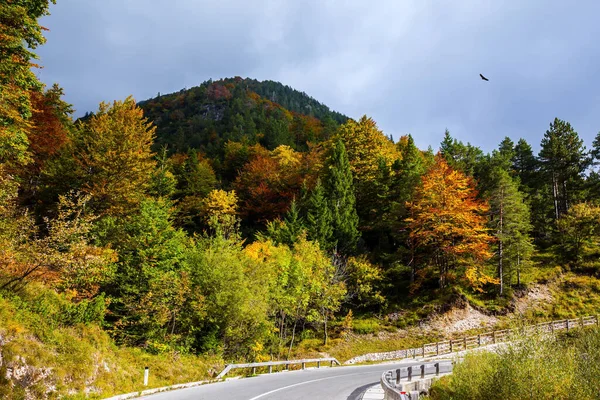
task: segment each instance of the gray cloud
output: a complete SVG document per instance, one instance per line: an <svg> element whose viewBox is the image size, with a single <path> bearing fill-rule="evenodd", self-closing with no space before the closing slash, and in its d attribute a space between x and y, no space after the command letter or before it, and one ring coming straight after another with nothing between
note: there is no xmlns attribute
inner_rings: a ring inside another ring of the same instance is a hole
<svg viewBox="0 0 600 400"><path fill-rule="evenodd" d="M412 133L418 145L437 149L446 126L455 137L491 151L505 136L526 138L535 148L554 116L570 121L589 146L599 128L600 94L596 76L600 60L595 41L600 33L596 18L600 13L600 2L581 0L572 4L557 0L517 2L501 2L492 0L332 1L229 0L209 1L179 0L107 0L103 2L59 0L42 23L49 28L48 43L38 50L44 69L38 74L48 85L56 81L65 88L67 100L74 104L79 114L96 109L98 103L133 94L138 100L196 85L209 78L238 76L276 80L306 92L334 109L356 118L366 114L373 117L386 134ZM491 79L487 83L478 79L480 71Z"/></svg>

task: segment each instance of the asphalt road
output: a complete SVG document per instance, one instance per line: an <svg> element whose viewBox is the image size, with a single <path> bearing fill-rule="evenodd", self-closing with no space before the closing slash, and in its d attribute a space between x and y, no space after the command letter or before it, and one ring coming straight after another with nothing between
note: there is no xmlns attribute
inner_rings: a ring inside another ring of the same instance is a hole
<svg viewBox="0 0 600 400"><path fill-rule="evenodd" d="M359 400L366 389L380 382L381 375L384 371L400 367L415 365L423 362L413 361L362 366L349 366L291 371L260 375L255 377L231 380L142 397L149 400L311 400Z"/></svg>

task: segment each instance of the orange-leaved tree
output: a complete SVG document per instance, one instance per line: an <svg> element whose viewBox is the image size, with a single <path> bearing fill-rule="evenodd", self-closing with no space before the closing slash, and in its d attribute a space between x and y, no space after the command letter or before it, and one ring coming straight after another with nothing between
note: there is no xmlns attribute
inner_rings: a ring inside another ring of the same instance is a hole
<svg viewBox="0 0 600 400"><path fill-rule="evenodd" d="M462 280L477 290L481 290L481 285L495 281L484 272L485 261L491 257L490 244L493 239L489 234L485 226L485 214L488 209L487 204L477 199L473 181L460 172L453 170L438 153L434 164L422 178L422 184L412 202L408 204L411 216L406 220L409 224L411 241L423 252L422 265L433 267L438 275L440 288L446 287L457 274L462 274Z"/></svg>

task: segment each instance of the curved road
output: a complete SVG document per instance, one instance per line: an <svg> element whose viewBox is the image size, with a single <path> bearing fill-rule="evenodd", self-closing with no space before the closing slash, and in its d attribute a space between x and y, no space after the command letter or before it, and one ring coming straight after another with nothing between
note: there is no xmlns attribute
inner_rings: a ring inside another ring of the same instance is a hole
<svg viewBox="0 0 600 400"><path fill-rule="evenodd" d="M305 400L309 399L330 400L359 400L366 389L380 382L381 374L387 370L419 364L423 361L410 360L401 362L362 366L349 366L291 371L261 375L249 378L235 379L191 388L183 389L142 397L149 400Z"/></svg>

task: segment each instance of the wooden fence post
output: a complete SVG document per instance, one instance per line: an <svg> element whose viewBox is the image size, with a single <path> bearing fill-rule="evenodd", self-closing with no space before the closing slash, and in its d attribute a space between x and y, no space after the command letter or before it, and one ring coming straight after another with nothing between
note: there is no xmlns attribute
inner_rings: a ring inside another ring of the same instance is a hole
<svg viewBox="0 0 600 400"><path fill-rule="evenodd" d="M496 331L494 331L492 332L493 344L496 344Z"/></svg>

